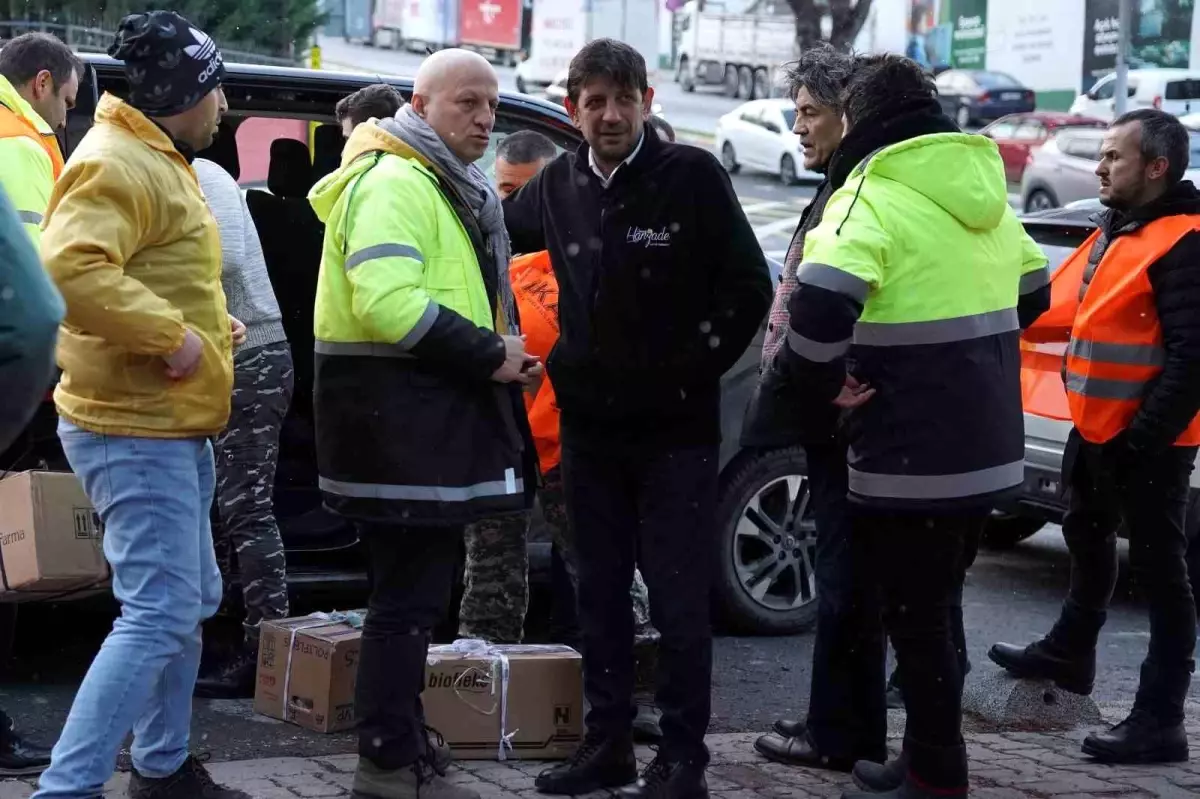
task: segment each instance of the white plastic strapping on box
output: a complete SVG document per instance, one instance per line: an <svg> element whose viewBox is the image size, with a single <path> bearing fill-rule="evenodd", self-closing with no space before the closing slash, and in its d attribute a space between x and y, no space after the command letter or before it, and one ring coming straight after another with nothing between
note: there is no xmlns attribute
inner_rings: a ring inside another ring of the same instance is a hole
<svg viewBox="0 0 1200 799"><path fill-rule="evenodd" d="M361 629L363 625L365 616L361 613L353 611L335 611L331 613L315 612L306 617L313 621L294 625L290 630L288 650L286 659L283 692L284 701L282 710L283 720L289 720L289 711L293 706L290 690L290 682L292 662L297 633L309 629L328 626L334 624L346 624L356 629Z"/></svg>

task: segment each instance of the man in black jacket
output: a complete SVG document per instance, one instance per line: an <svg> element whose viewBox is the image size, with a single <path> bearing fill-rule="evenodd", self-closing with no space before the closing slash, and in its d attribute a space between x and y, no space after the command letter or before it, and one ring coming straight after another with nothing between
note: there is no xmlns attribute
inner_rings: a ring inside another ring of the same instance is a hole
<svg viewBox="0 0 1200 799"><path fill-rule="evenodd" d="M1070 330L1065 376L1073 428L1062 467L1072 500L1062 528L1072 559L1070 592L1049 635L1023 648L999 642L988 652L992 660L1017 676L1051 679L1067 690L1090 694L1095 676L1096 644L1117 579L1116 529L1124 521L1130 539L1130 564L1150 606L1150 642L1131 716L1110 731L1087 737L1082 751L1105 762L1172 762L1189 758L1183 710L1195 661L1196 613L1186 565L1185 509L1200 431L1200 191L1182 178L1189 161L1189 133L1172 115L1150 109L1131 112L1115 121L1105 138L1097 171L1101 181L1100 199L1108 208L1100 218L1099 231L1071 256L1055 277L1055 303L1037 327Z"/></svg>
<svg viewBox="0 0 1200 799"><path fill-rule="evenodd" d="M563 472L569 518L578 543L579 611L585 657L585 691L590 704L585 742L568 762L539 776L536 787L546 793L579 794L632 783L637 777L630 734L633 681L633 623L628 591L636 562L649 586L652 622L661 632L657 699L664 739L657 757L634 787L626 788L629 797L697 797L706 795L704 737L710 717L711 641L708 607L715 537L713 526L718 469L720 378L746 348L766 313L772 285L761 250L719 162L700 149L663 142L643 119L652 101L644 60L631 46L601 38L586 45L573 59L569 71L567 108L588 143L556 159L505 204L506 221L517 253L548 249L560 289L561 336L547 363L562 414Z"/></svg>
<svg viewBox="0 0 1200 799"><path fill-rule="evenodd" d="M886 758L886 710L884 698L885 646L880 619L865 612L867 590L851 544L845 439L838 432L839 408L831 402L812 402L780 372L777 355L787 345L788 301L798 284L797 269L803 260L805 235L820 224L827 201L866 153L852 143L845 152L839 151L844 135L842 94L853 72L854 58L827 46L810 48L786 72L796 109L795 131L804 147L805 168L827 175L802 216L786 256L782 276L769 317L768 330L764 344L760 382L750 402L742 432L743 446L773 449L803 445L818 533L816 563L818 613L807 718L803 721L776 720L773 731L755 741L755 749L769 759L791 765L847 771L860 759L881 762Z"/></svg>

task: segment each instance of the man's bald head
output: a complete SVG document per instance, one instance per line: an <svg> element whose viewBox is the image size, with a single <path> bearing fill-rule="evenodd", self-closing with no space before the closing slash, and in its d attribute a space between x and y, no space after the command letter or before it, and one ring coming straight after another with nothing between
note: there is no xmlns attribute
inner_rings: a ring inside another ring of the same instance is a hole
<svg viewBox="0 0 1200 799"><path fill-rule="evenodd" d="M414 83L413 110L429 124L453 153L465 163L471 163L482 157L488 147L498 104L498 81L493 67L477 53L459 49L446 49L428 56L419 68Z"/></svg>

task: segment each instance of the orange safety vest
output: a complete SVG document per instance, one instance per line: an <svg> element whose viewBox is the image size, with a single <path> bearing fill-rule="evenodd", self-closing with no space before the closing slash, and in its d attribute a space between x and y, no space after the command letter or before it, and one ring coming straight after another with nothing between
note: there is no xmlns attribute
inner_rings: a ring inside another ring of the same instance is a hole
<svg viewBox="0 0 1200 799"><path fill-rule="evenodd" d="M558 308L559 288L551 267L549 252L542 251L513 258L510 267L510 277L521 322L521 331L526 337L526 351L545 362L559 335ZM557 467L561 460L560 415L551 383L548 379L544 379L535 395L525 394L525 400L528 417L543 474Z"/></svg>
<svg viewBox="0 0 1200 799"><path fill-rule="evenodd" d="M1071 420L1086 441L1105 444L1124 430L1140 408L1148 385L1161 373L1164 356L1161 327L1147 270L1187 234L1200 230L1200 215L1178 215L1156 219L1130 234L1119 236L1109 246L1085 289L1083 282L1091 250L1102 232L1097 230L1058 268L1051 281L1051 308L1022 334L1022 393L1024 410L1045 417ZM1175 443L1180 446L1200 445L1199 413ZM1066 385L1063 391L1062 376L1065 372Z"/></svg>
<svg viewBox="0 0 1200 799"><path fill-rule="evenodd" d="M44 149L51 160L54 180L58 180L64 167L64 161L56 135L42 135L33 124L10 108L0 104L0 138L23 137L29 138L35 141Z"/></svg>

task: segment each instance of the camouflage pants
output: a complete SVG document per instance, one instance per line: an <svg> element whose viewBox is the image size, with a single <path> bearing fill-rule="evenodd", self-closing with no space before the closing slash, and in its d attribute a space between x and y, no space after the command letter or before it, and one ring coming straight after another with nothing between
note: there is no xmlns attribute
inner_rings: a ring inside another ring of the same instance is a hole
<svg viewBox="0 0 1200 799"><path fill-rule="evenodd" d="M466 560L464 570L464 589L459 612L459 637L476 638L499 644L513 644L522 642L524 621L529 601L527 536L531 514L524 513L476 522L465 529Z"/></svg>
<svg viewBox="0 0 1200 799"><path fill-rule="evenodd" d="M218 548L232 553L238 568L246 612L244 625L248 641L257 641L259 624L263 619L285 618L288 614L285 553L273 508L273 493L281 428L291 400L294 374L291 354L286 342L242 351L235 356L235 376L230 419L226 430L216 438L217 508L221 522ZM232 563L221 563L227 581Z"/></svg>
<svg viewBox="0 0 1200 799"><path fill-rule="evenodd" d="M539 495L543 513L550 528L554 544L558 549L572 584L578 591L578 579L576 565L577 555L567 517L561 470L556 468L544 475L542 489ZM630 591L634 620L635 642L640 644L656 641L661 637L650 621L648 589L639 570L635 569Z"/></svg>

